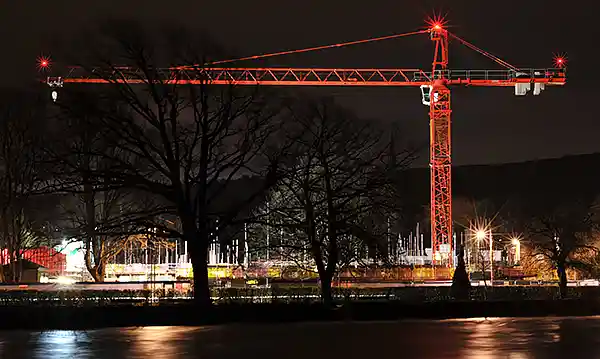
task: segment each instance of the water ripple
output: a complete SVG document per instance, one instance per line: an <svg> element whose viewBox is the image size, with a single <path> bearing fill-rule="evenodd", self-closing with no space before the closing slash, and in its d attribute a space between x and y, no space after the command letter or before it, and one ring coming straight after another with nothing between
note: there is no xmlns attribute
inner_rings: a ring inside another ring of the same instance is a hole
<svg viewBox="0 0 600 359"><path fill-rule="evenodd" d="M154 359L199 358L239 359L249 357L288 359L347 358L371 359L378 358L460 359L465 358L488 359L509 359L600 358L600 317L587 318L527 318L523 319L505 318L477 318L465 320L378 322L306 323L265 325L234 325L207 327L171 327L115 328L86 331L58 331L30 332L24 331L0 332L0 358L82 358L116 359L121 358L149 358Z"/></svg>

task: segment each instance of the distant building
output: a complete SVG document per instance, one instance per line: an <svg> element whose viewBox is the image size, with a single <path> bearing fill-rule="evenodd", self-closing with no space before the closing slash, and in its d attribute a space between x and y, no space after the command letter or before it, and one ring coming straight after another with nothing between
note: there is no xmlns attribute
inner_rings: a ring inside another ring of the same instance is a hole
<svg viewBox="0 0 600 359"><path fill-rule="evenodd" d="M47 268L35 263L25 259L22 259L17 261L12 267L17 269L21 271L20 283L35 283L39 282L42 273L46 272ZM2 267L4 275L8 277L10 276L11 266L8 264L4 264Z"/></svg>

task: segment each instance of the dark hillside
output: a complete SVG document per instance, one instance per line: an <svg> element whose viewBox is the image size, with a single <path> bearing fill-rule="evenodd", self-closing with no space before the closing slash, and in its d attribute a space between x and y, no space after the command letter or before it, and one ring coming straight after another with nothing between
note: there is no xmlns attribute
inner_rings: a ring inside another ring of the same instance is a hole
<svg viewBox="0 0 600 359"><path fill-rule="evenodd" d="M496 199L500 200L529 193L533 191L549 195L568 194L582 191L596 194L600 192L600 153L570 156L554 159L548 159L525 162L496 165L479 165L455 167L453 171L453 196L477 199ZM409 170L401 176L400 187L405 190L411 202L425 205L429 204L429 168L420 168Z"/></svg>
<svg viewBox="0 0 600 359"><path fill-rule="evenodd" d="M453 196L455 200L461 198L472 200L489 200L499 208L517 199L529 201L541 198L548 200L573 197L575 195L594 196L600 194L600 153L590 154L509 164L461 166L453 168ZM429 202L429 168L418 168L408 170L400 175L397 182L404 200L403 222L406 228L413 228L416 222L426 223L427 209ZM266 192L254 197L255 193L260 192L265 180L255 177L243 177L230 183L226 190L215 199L215 206L221 208L236 207L243 203L244 210L239 213L236 223L242 220L246 214L263 201ZM252 201L247 200L254 196Z"/></svg>

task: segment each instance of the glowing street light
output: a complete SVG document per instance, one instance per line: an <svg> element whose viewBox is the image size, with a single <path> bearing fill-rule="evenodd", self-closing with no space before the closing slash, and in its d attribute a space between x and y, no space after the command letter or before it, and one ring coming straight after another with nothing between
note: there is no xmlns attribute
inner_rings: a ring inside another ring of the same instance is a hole
<svg viewBox="0 0 600 359"><path fill-rule="evenodd" d="M491 230L486 225L485 227L473 230L474 236L476 240L477 244L477 252L479 256L480 250L480 243L486 239L486 237L489 237L489 251L490 273L490 281L493 286L493 243Z"/></svg>
<svg viewBox="0 0 600 359"><path fill-rule="evenodd" d="M480 229L476 231L475 236L478 241L484 240L486 236L486 232L485 231Z"/></svg>
<svg viewBox="0 0 600 359"><path fill-rule="evenodd" d="M520 250L520 239L516 237L513 237L511 240L512 245L515 247L515 264L520 262L520 255L521 257Z"/></svg>

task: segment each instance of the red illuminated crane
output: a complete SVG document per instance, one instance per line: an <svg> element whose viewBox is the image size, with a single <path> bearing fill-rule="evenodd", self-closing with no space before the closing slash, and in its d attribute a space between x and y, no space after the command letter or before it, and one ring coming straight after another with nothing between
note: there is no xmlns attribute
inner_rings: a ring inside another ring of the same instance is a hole
<svg viewBox="0 0 600 359"><path fill-rule="evenodd" d="M451 185L451 121L450 86L476 86L515 87L515 95L525 95L533 88L533 94L538 95L548 85L564 85L566 81L565 58L555 57L555 68L533 69L519 69L460 38L445 29L442 21L435 21L425 30L339 44L275 53L217 62L206 65L193 65L167 68L159 70L161 77L156 80L168 84L260 85L327 86L398 86L421 87L423 105L429 106L430 128L430 202L432 257L432 263L451 266L453 262L452 196ZM221 67L224 63L332 48L401 37L416 34L428 34L435 45L435 49L431 71L416 69L384 69L286 68L239 68ZM148 81L138 68L120 67L107 70L84 71L80 68L71 68L66 77L48 77L46 83L53 88L52 99L57 100L57 89L65 84L142 84ZM449 37L491 59L502 66L505 70L448 70L448 51ZM41 58L39 66L46 68L50 63L49 59Z"/></svg>

